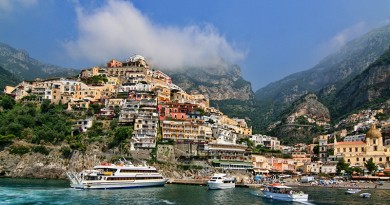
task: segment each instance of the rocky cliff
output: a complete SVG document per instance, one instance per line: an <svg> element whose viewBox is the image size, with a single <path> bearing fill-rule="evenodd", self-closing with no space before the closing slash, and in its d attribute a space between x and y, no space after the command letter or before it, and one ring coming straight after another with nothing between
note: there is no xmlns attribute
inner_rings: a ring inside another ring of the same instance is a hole
<svg viewBox="0 0 390 205"><path fill-rule="evenodd" d="M66 143L60 146L44 145L50 152L45 154L34 152L30 152L23 154L12 154L10 151L12 146L18 146L33 147L37 145L21 141L16 140L5 145L0 145L0 177L29 178L66 179L66 171L79 171L92 168L96 163L104 161L109 161L118 156L111 153L102 152L102 147L105 147L100 143L95 143L88 145L86 152L73 151L69 157L64 157L60 147L67 146ZM194 163L192 160L178 161L177 152L175 156L173 145L163 145L158 147L157 158L161 160L157 163L151 164L161 171L163 176L171 180L178 179L188 180L193 179L208 179L214 172L225 172L220 169L211 167L206 161L200 160ZM143 159L140 160L137 155L141 153L134 152L126 156L132 158L134 164L143 162L151 158L146 158L141 154ZM240 179L244 178L248 178L247 174L243 173L234 173L234 175Z"/></svg>
<svg viewBox="0 0 390 205"><path fill-rule="evenodd" d="M349 82L344 86L333 96L331 96L331 100L328 103L331 108L333 116L337 116L336 117L344 115L356 109L364 107L372 107L376 105L386 101L390 99L390 48L377 60L369 66L366 70Z"/></svg>
<svg viewBox="0 0 390 205"><path fill-rule="evenodd" d="M307 94L300 99L294 102L290 107L286 109L283 115L282 120L272 124L269 128L272 135L280 138L284 143L290 144L302 142L311 143L311 139L321 133L323 130L322 126L330 123L330 113L328 108L320 102L318 101L318 97L314 94Z"/></svg>
<svg viewBox="0 0 390 205"><path fill-rule="evenodd" d="M250 82L246 81L242 77L240 68L236 65L230 65L226 63L221 63L220 67L206 68L191 68L174 71L170 70L166 71L172 78L173 82L186 91L190 93L193 92L199 92L203 94L208 95L211 100L220 100L233 99L246 100L251 99L254 97Z"/></svg>
<svg viewBox="0 0 390 205"><path fill-rule="evenodd" d="M317 92L326 87L334 87L330 91L335 92L346 83L361 73L387 50L390 45L390 24L381 28L375 29L364 35L349 42L338 51L325 58L312 68L305 71L293 74L256 91L255 95L258 100L272 100L281 103L290 103L296 100L301 96L309 92Z"/></svg>

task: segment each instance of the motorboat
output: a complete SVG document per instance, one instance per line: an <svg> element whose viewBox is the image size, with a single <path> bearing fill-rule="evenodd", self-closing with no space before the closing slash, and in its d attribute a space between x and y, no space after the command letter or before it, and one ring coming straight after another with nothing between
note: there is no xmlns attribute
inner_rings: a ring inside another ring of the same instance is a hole
<svg viewBox="0 0 390 205"><path fill-rule="evenodd" d="M157 170L155 167L151 167L146 165L136 166L128 162L117 164L107 163L103 162L98 165L94 166L92 170L84 170L80 172L66 172L67 176L70 181L70 187L78 189L108 189L131 188L141 187L160 186L164 186L168 179L164 178Z"/></svg>
<svg viewBox="0 0 390 205"><path fill-rule="evenodd" d="M369 193L364 193L360 194L360 197L365 198L370 198L371 196L371 194Z"/></svg>
<svg viewBox="0 0 390 205"><path fill-rule="evenodd" d="M208 189L214 190L215 189L224 189L235 188L236 179L233 177L227 177L227 174L219 173L218 174L214 174L211 179L207 182Z"/></svg>
<svg viewBox="0 0 390 205"><path fill-rule="evenodd" d="M263 189L262 191L265 198L267 198L285 201L294 202L307 202L308 200L308 194L303 193L302 191L295 191L291 189L293 188L277 183L273 183L275 184L270 184Z"/></svg>
<svg viewBox="0 0 390 205"><path fill-rule="evenodd" d="M347 189L345 192L345 194L355 194L361 191L360 189Z"/></svg>

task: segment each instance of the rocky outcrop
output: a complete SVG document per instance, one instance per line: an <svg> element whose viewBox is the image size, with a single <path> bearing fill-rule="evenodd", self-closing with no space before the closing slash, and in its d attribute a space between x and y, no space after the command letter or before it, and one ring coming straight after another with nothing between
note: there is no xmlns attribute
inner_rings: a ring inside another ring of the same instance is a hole
<svg viewBox="0 0 390 205"><path fill-rule="evenodd" d="M166 71L172 78L173 82L186 91L190 93L198 92L205 95L209 96L210 100L218 100L235 99L244 100L253 99L254 94L253 93L250 82L246 81L242 77L240 68L236 65L221 64L221 66L217 68L196 68L186 69L174 71Z"/></svg>
<svg viewBox="0 0 390 205"><path fill-rule="evenodd" d="M87 168L91 168L98 159L97 156L105 157L101 153L96 151L96 146L91 145L84 154L77 151L74 151L69 159L63 157L60 150L62 146L48 146L51 152L47 155L34 152L30 152L22 155L10 153L10 147L5 148L4 150L0 152L0 176L7 177L39 178L62 179L66 178L65 171L80 171ZM18 145L22 144L25 146L35 146L21 141L17 142L14 142L13 145Z"/></svg>
<svg viewBox="0 0 390 205"><path fill-rule="evenodd" d="M15 154L11 154L9 145L0 152L0 177L27 178L66 179L66 171L79 171L93 167L94 164L100 161L111 161L112 154L101 152L101 144L90 144L86 151L82 153L74 150L70 158L64 158L60 150L62 146L57 146L47 145L51 152L47 155L39 153L31 152L21 155ZM211 167L205 160L194 161L190 160L185 162L178 162L175 157L174 152L174 147L171 145L162 145L157 153L157 159L163 160L158 163L151 164L161 171L164 177L171 179L180 179L184 180L201 179L208 179L214 172L225 172L225 170ZM227 172L239 179L247 179L249 174L238 172ZM35 145L20 141L16 141L12 145L34 146ZM131 157L137 158L137 156L141 153L133 153ZM137 164L141 161L134 159L133 163Z"/></svg>
<svg viewBox="0 0 390 205"><path fill-rule="evenodd" d="M279 137L282 141L287 142L291 144L302 142L311 143L312 138L318 135L321 131L320 127L330 123L330 113L328 108L318 101L317 95L313 94L308 94L303 97L292 104L287 110L281 121L279 121L270 127L273 136Z"/></svg>

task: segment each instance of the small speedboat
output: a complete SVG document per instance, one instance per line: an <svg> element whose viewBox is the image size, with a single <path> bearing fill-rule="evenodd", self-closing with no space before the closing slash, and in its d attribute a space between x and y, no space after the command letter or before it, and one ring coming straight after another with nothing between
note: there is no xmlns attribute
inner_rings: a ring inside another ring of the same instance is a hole
<svg viewBox="0 0 390 205"><path fill-rule="evenodd" d="M345 192L345 194L355 194L361 191L360 189L347 189Z"/></svg>
<svg viewBox="0 0 390 205"><path fill-rule="evenodd" d="M263 190L262 191L265 198L280 200L284 201L295 202L307 202L308 200L308 194L306 194L300 191L293 191L291 187L286 186L279 184L275 183L269 185Z"/></svg>
<svg viewBox="0 0 390 205"><path fill-rule="evenodd" d="M371 196L371 194L369 193L364 193L360 194L360 197L365 198L370 198Z"/></svg>

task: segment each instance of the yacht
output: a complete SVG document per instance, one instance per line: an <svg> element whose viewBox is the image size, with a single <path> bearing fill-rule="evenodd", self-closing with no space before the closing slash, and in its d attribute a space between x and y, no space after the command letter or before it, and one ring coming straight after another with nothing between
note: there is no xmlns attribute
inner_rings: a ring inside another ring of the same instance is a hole
<svg viewBox="0 0 390 205"><path fill-rule="evenodd" d="M217 189L224 189L235 188L235 185L236 179L233 177L228 178L226 174L214 174L210 180L209 180L207 184L208 188L212 190Z"/></svg>
<svg viewBox="0 0 390 205"><path fill-rule="evenodd" d="M262 191L265 198L266 197L267 198L279 200L293 202L307 202L308 200L308 194L306 194L302 192L293 191L291 187L286 186L279 184L270 184Z"/></svg>
<svg viewBox="0 0 390 205"><path fill-rule="evenodd" d="M164 185L168 179L164 178L157 170L156 168L144 165L140 166L135 166L129 162L123 163L118 164L106 163L102 163L94 167L90 170L84 170L78 173L74 172L66 172L67 176L70 181L70 187L78 189L108 189L131 188L141 187L160 186L164 186Z"/></svg>

